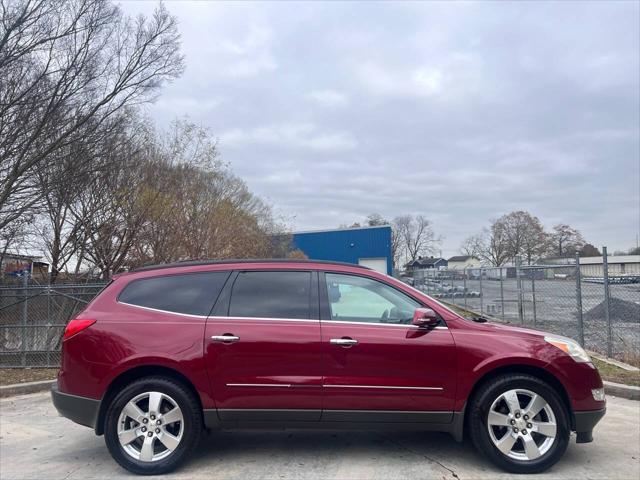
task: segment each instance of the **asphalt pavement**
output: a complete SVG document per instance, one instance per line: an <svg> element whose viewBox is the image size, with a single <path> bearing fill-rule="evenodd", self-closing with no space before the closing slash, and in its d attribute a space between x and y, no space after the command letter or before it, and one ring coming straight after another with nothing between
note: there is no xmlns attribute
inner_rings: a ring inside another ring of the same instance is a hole
<svg viewBox="0 0 640 480"><path fill-rule="evenodd" d="M216 432L204 437L197 451L181 469L165 477L179 479L401 479L405 478L470 479L542 478L575 479L640 479L640 402L609 397L607 414L596 428L593 443L576 445L574 436L563 459L545 474L528 477L507 474L494 467L467 443L457 443L446 434L414 432L330 432L308 431L242 432ZM94 436L93 431L58 416L47 392L0 400L0 479L105 479L134 478L112 460L101 437Z"/></svg>

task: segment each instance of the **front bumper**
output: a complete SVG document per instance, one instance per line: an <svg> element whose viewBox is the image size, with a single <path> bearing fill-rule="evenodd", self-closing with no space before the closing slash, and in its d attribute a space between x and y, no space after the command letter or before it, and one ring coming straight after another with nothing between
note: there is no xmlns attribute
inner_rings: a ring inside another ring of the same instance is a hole
<svg viewBox="0 0 640 480"><path fill-rule="evenodd" d="M600 410L588 411L580 411L574 412L574 428L577 436L576 443L588 443L593 441L593 437L592 433L595 426L606 413L606 407Z"/></svg>
<svg viewBox="0 0 640 480"><path fill-rule="evenodd" d="M77 396L65 393L59 391L57 384L54 384L51 389L52 401L59 414L81 425L93 428L95 429L100 408L100 400Z"/></svg>

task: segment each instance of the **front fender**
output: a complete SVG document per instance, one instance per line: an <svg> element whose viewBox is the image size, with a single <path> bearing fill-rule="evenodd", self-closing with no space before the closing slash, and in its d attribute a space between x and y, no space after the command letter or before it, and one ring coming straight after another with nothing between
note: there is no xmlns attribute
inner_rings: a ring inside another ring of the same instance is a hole
<svg viewBox="0 0 640 480"><path fill-rule="evenodd" d="M476 385L486 377L490 373L503 368L531 367L546 370L549 374L553 374L546 368L549 362L545 362L526 353L512 354L501 353L490 356L460 371L458 388L457 390L458 394L455 403L456 410L459 411L463 409Z"/></svg>

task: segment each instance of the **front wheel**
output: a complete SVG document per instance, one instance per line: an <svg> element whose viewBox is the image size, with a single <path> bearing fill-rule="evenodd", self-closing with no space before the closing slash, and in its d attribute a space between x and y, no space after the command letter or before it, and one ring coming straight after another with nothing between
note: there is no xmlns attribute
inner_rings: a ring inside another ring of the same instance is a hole
<svg viewBox="0 0 640 480"><path fill-rule="evenodd" d="M560 459L568 445L570 430L566 408L556 391L546 383L533 376L521 374L509 374L494 380L481 387L471 403L470 432L472 440L478 450L488 456L490 460L505 470L516 473L537 473L548 469Z"/></svg>
<svg viewBox="0 0 640 480"><path fill-rule="evenodd" d="M138 474L164 474L176 468L196 446L202 431L202 421L199 404L190 391L182 385L168 378L162 377L148 377L133 382L116 395L108 409L105 421L105 442L113 458L125 469Z"/></svg>

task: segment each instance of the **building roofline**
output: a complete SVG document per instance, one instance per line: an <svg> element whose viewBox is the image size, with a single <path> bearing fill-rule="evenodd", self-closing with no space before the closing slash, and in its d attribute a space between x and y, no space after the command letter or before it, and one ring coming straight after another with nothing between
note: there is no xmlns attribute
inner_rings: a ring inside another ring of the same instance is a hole
<svg viewBox="0 0 640 480"><path fill-rule="evenodd" d="M305 264L320 264L346 266L359 268L367 270L371 270L371 268L356 264L346 262L306 259L230 259L228 260L188 260L164 264L158 264L145 266L132 270L127 273L133 273L172 268L197 266L212 265L256 264L294 263Z"/></svg>
<svg viewBox="0 0 640 480"><path fill-rule="evenodd" d="M435 265L439 262L448 262L448 260L444 258L440 257L436 257L432 258L419 258L409 262L405 263L405 266L410 265L417 263L421 265Z"/></svg>
<svg viewBox="0 0 640 480"><path fill-rule="evenodd" d="M42 255L32 255L20 254L8 252L7 252L3 255L3 259L8 258L20 259L36 261L42 258Z"/></svg>
<svg viewBox="0 0 640 480"><path fill-rule="evenodd" d="M374 229L381 228L391 228L391 225L376 225L378 226L372 226L356 227L350 228L348 227L344 228L330 229L308 230L291 232L290 235L313 233L319 233L340 232L344 232L356 230Z"/></svg>
<svg viewBox="0 0 640 480"><path fill-rule="evenodd" d="M453 259L471 259L471 258L475 259L480 260L479 258L473 255L454 255L447 259L447 261L452 261L452 258ZM457 260L453 260L454 261L456 261Z"/></svg>

